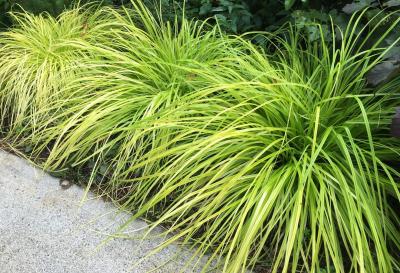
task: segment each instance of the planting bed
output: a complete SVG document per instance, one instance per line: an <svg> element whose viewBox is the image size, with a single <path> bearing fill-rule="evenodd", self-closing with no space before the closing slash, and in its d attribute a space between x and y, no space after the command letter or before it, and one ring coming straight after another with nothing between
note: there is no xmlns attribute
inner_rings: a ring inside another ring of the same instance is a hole
<svg viewBox="0 0 400 273"><path fill-rule="evenodd" d="M393 273L400 270L400 218L398 212L400 197L399 170L400 142L391 133L391 123L400 99L400 77L392 75L372 87L365 78L368 73L386 60L399 45L400 34L396 32L400 19L392 14L377 14L368 22L361 23L365 10L353 16L346 29L332 25L331 37L316 43L295 26L289 25L275 33L248 33L242 36L230 36L206 22L182 20L164 22L149 12L141 1L132 1L133 9L94 8L86 7L66 11L57 18L45 15L13 14L15 26L0 34L0 121L2 138L16 151L20 151L45 170L61 177L83 176L87 182L86 194L93 188L99 189L132 215L117 231L124 231L135 219L144 218L150 220L149 234L160 226L167 227L163 234L170 236L154 252L160 251L174 242L184 244L194 252L194 260L209 257L201 267L204 273L217 263L222 272L233 273L260 268L274 273L289 272ZM324 38L324 28L317 24L312 27ZM267 42L264 48L254 43L258 37Z"/></svg>

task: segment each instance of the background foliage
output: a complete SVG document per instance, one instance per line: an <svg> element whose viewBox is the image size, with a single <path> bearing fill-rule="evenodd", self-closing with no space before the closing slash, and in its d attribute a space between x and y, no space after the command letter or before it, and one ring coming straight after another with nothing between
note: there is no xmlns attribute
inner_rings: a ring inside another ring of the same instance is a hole
<svg viewBox="0 0 400 273"><path fill-rule="evenodd" d="M228 31L238 33L250 30L268 30L275 29L289 21L295 22L301 25L311 22L328 23L330 16L336 22L343 25L347 22L352 14L366 7L372 8L365 16L372 17L383 10L387 13L400 7L400 0L387 0L383 1L373 0L338 1L316 0L284 0L286 1L268 0L261 1L253 0L195 0L186 2L173 0L161 0L163 9L165 15L174 14L176 10L184 8L188 17L194 17L199 19L203 19L211 17L217 18L222 26ZM146 0L148 5L154 5L155 0Z"/></svg>
<svg viewBox="0 0 400 273"><path fill-rule="evenodd" d="M73 3L78 1L72 0L28 0L30 1L22 0L0 0L0 24L4 27L8 26L11 24L9 16L7 16L7 12L17 9L21 7L25 10L37 14L43 12L47 12L55 16L59 15L66 7L70 7ZM85 0L81 0L80 3L93 2L102 2L106 4L113 4L113 0L103 0L99 1ZM118 1L120 5L123 1Z"/></svg>
<svg viewBox="0 0 400 273"><path fill-rule="evenodd" d="M380 13L381 18L389 12L400 8L400 0L356 0L350 1L306 0L286 0L282 1L274 0L265 0L261 1L253 0L193 0L189 1L165 0L144 0L145 4L153 9L160 10L160 1L164 18L171 18L177 14L181 14L184 8L186 16L190 18L205 19L211 17L216 19L225 31L236 33L241 33L252 30L274 30L278 28L283 24L289 21L296 23L299 27L304 29L312 39L319 39L319 32L310 23L318 22L325 26L325 35L330 38L330 27L329 29L330 17L336 24L345 27L351 15L364 8L370 7L370 10L365 14L366 20L370 19ZM0 20L4 26L10 23L6 15L7 11L20 5L25 9L31 12L36 13L46 11L53 15L57 15L66 7L70 6L74 0L34 0L30 1L16 0L0 0ZM107 0L97 1L96 2L113 5L120 5L129 3L129 0ZM95 2L92 0L79 1L82 3L90 1Z"/></svg>
<svg viewBox="0 0 400 273"><path fill-rule="evenodd" d="M400 7L400 0L387 0L383 1L375 0L334 1L320 0L283 0L285 1L271 0L258 1L256 0L194 0L188 1L164 0L160 0L163 12L166 17L173 16L177 10L185 9L187 16L202 19L213 17L218 19L220 24L228 31L238 33L250 30L266 30L274 29L288 21L294 21L300 24L313 21L326 22L331 17L338 23L345 23L350 15L357 11L366 7L371 7L371 10L365 16L372 17L384 9L387 12ZM0 0L0 19L3 23L6 21L5 14L8 11L14 6L20 5L27 10L36 13L46 11L54 15L58 14L66 7L70 6L73 0L34 0L30 1L16 0ZM129 3L127 0L103 0L102 3L118 5ZM159 1L155 0L143 0L147 5L154 8L159 5Z"/></svg>

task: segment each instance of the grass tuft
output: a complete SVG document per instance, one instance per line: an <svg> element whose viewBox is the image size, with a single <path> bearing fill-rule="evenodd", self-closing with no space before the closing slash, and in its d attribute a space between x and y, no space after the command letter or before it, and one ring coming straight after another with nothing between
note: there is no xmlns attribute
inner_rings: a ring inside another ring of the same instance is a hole
<svg viewBox="0 0 400 273"><path fill-rule="evenodd" d="M10 130L13 134L18 134L26 129L31 132L48 117L39 115L43 109L49 109L54 102L62 99L67 94L63 94L64 88L76 75L81 68L80 64L84 59L97 57L92 52L74 45L76 43L86 42L90 44L95 44L110 31L110 21L105 10L89 7L67 10L56 19L45 13L36 16L29 13L10 13L15 24L12 28L0 34L1 43L0 48L0 122L3 134Z"/></svg>

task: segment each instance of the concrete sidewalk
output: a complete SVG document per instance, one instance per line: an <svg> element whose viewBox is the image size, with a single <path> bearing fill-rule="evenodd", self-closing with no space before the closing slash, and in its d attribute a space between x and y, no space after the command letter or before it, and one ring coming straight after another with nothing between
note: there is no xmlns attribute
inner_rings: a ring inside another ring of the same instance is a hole
<svg viewBox="0 0 400 273"><path fill-rule="evenodd" d="M153 238L148 240L132 239L114 239L98 249L98 245L118 228L118 224L130 215L122 213L116 216L116 209L112 203L107 203L90 195L89 200L79 207L84 190L75 185L65 190L61 189L58 180L31 166L24 160L0 150L0 273L32 273L36 272L63 273L87 273L153 272L172 273L179 272L185 265L190 252L173 245L135 265L144 256L155 247L163 241L159 238ZM130 235L139 238L147 224L140 220L132 223L128 229ZM187 267L183 272L198 272L198 268Z"/></svg>

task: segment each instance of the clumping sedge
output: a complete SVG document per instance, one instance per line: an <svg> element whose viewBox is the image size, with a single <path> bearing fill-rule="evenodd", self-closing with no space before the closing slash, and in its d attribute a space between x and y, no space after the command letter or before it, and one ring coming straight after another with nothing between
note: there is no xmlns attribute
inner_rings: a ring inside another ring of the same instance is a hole
<svg viewBox="0 0 400 273"><path fill-rule="evenodd" d="M65 97L64 88L75 76L80 67L82 60L86 58L96 58L89 50L76 48L73 44L84 41L90 44L95 43L107 36L110 31L109 25L111 21L105 9L84 8L75 8L62 14L56 19L45 13L37 16L27 13L10 13L15 25L8 30L0 33L0 96L1 114L0 118L1 130L4 134L5 128L15 134L27 125L30 131L48 118L41 115L56 101Z"/></svg>
<svg viewBox="0 0 400 273"><path fill-rule="evenodd" d="M17 15L29 20L4 33L0 55L11 57L0 60L0 110L2 129L16 148L31 146L30 157L48 170L59 171L74 167L90 168L89 186L96 182L125 209L134 212L130 222L140 217L153 218L148 232L160 225L167 226L167 239L156 251L173 242L183 243L196 250L193 259L209 257L204 273L217 265L221 272L235 273L262 267L274 272L378 272L391 273L400 270L400 170L390 162L399 162L400 142L391 135L390 124L400 97L400 77L373 88L368 86L364 76L399 42L400 38L390 47L382 48L381 43L400 22L396 21L383 32L379 32L387 17L375 17L379 22L359 28L361 15L355 15L346 30L332 25L332 43L309 41L296 27L288 26L276 33L253 33L242 36L227 36L215 27L196 21L164 22L153 15L137 0L130 9L96 9L86 13L79 9L66 12L58 19L43 16ZM52 37L63 29L60 39L48 39L43 52L37 43L34 49L14 45L17 41ZM244 36L261 35L268 41L268 50L253 44ZM381 38L371 45L371 38L379 33ZM90 34L89 38L82 38L82 30ZM17 82L18 72L24 77ZM81 29L90 20L90 27ZM45 154L45 161L38 160Z"/></svg>

